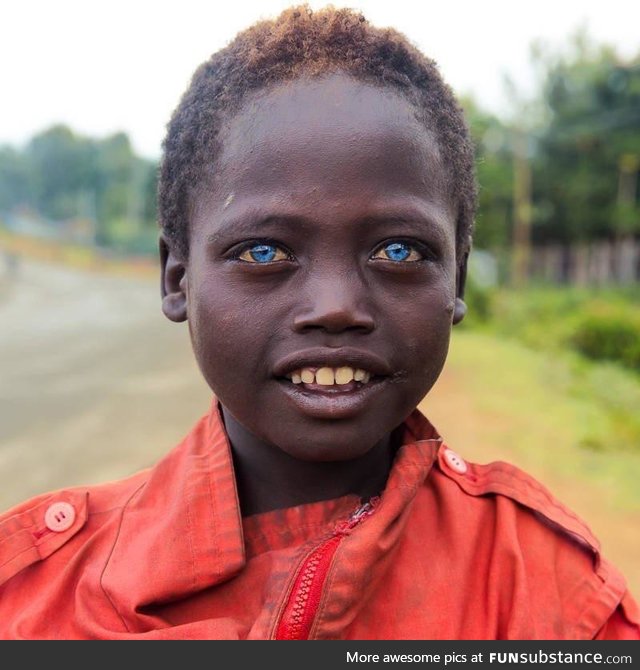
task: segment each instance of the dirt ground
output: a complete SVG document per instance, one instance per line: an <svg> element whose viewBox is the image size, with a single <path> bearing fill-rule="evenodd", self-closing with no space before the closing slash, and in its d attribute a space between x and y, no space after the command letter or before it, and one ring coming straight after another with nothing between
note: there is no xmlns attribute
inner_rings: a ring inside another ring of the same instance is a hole
<svg viewBox="0 0 640 670"><path fill-rule="evenodd" d="M30 496L53 489L112 480L148 466L170 450L208 408L210 395L192 357L186 324L174 324L165 319L160 310L159 283L157 276L135 278L83 272L21 259L16 267L0 267L0 510L4 510ZM471 453L462 446L469 442L477 443L478 432L487 426L460 378L447 368L422 408L462 456L482 462L496 458L511 460L508 453ZM638 566L640 539L637 514L612 517L587 491L575 485L563 499L588 521L602 542L607 556L625 573L635 594L640 593ZM552 491L567 491L567 479L544 480ZM463 406L465 422L458 420ZM466 439L472 431L475 440Z"/></svg>
<svg viewBox="0 0 640 670"><path fill-rule="evenodd" d="M2 474L0 508L5 509L28 496L55 488L104 481L126 475L157 460L183 436L195 420L207 411L210 396L192 358L186 324L170 323L160 312L159 282L154 278L135 279L87 273L22 261L15 276L0 275L0 467Z"/></svg>

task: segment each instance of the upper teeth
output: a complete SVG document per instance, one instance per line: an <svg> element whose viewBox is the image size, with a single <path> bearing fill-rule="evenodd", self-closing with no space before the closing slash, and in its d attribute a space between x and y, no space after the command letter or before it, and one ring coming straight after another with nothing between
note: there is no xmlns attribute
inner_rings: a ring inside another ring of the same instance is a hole
<svg viewBox="0 0 640 670"><path fill-rule="evenodd" d="M306 367L292 372L290 375L291 381L295 384L299 384L303 382L308 384L315 383L319 385L347 384L353 380L365 383L369 382L371 374L365 370L343 366L345 367L331 368L327 367L315 368Z"/></svg>

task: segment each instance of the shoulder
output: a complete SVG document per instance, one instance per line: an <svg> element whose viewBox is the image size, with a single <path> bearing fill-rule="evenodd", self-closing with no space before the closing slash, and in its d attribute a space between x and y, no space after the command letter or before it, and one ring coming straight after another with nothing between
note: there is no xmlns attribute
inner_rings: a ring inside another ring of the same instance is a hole
<svg viewBox="0 0 640 670"><path fill-rule="evenodd" d="M460 541L475 537L474 554L489 556L487 560L488 580L493 580L499 590L505 583L514 592L523 596L532 612L538 609L551 620L556 609L559 621L573 621L572 637L593 637L612 617L631 610L628 603L633 601L628 593L625 579L615 567L602 556L600 543L584 520L560 501L538 480L514 465L501 461L481 465L470 462L443 443L438 450L432 482L455 517Z"/></svg>
<svg viewBox="0 0 640 670"><path fill-rule="evenodd" d="M426 441L435 446L435 457L433 471L429 478L429 484L440 488L448 506L459 507L458 516L462 519L465 515L500 514L506 523L506 517L511 516L515 522L528 523L535 521L538 526L552 528L561 537L578 544L588 551L598 554L601 546L588 526L576 513L562 503L537 479L516 466L503 461L497 461L486 464L476 464L465 458L462 453L451 448L425 416L418 409L408 417L405 423L408 430L408 440L418 442Z"/></svg>
<svg viewBox="0 0 640 670"><path fill-rule="evenodd" d="M132 535L136 536L136 529L161 524L164 517L158 510L171 509L174 515L184 490L193 488L195 481L208 480L202 464L217 460L211 448L214 440L226 444L226 438L216 413L203 415L178 445L151 467L123 479L92 486L58 490L34 497L0 515L0 600L6 596L7 583L27 580L45 582L54 575L59 576L61 565L68 565L65 571L68 575L75 569L86 571L87 565L98 566L107 562L124 523L134 527Z"/></svg>
<svg viewBox="0 0 640 670"><path fill-rule="evenodd" d="M0 515L0 594L8 581L19 575L25 579L42 579L47 577L49 569L54 572L59 569L59 562L73 562L76 555L82 555L83 570L87 563L96 564L106 561L125 518L132 517L141 524L148 524L157 520L156 507L168 506L175 507L175 497L189 479L192 463L208 450L212 439L212 429L209 415L204 415L180 443L153 466L122 479L97 485L53 491L31 498Z"/></svg>
<svg viewBox="0 0 640 670"><path fill-rule="evenodd" d="M461 452L450 448L422 413L416 412L408 418L409 439L428 443L433 465L418 495L420 502L413 507L414 523L431 533L431 561L438 555L449 580L458 583L458 593L465 607L478 607L478 616L487 617L490 612L499 613L498 619L509 624L500 634L506 638L541 638L590 639L598 635L615 639L640 638L640 619L637 607L620 572L602 555L600 543L584 520L559 500L537 479L514 465L501 461L480 465L465 459Z"/></svg>
<svg viewBox="0 0 640 670"><path fill-rule="evenodd" d="M601 545L585 521L568 507L561 502L538 480L515 465L502 461L497 461L486 464L476 464L465 459L458 453L443 443L438 452L438 469L466 496L477 499L492 499L499 504L505 504L514 510L514 514L522 518L534 517L537 522L547 527L553 527L560 535L568 537L590 551L599 552Z"/></svg>
<svg viewBox="0 0 640 670"><path fill-rule="evenodd" d="M142 471L132 476L121 480L99 485L56 490L36 496L23 502L0 515L0 586L34 564L46 562L49 557L63 551L68 558L70 552L77 552L94 536L119 517L129 500L143 487L149 476L149 471Z"/></svg>

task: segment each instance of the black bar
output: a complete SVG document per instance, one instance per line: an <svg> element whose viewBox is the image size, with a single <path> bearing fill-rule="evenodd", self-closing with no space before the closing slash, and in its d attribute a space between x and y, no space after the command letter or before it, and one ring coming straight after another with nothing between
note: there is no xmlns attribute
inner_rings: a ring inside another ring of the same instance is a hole
<svg viewBox="0 0 640 670"><path fill-rule="evenodd" d="M326 641L302 641L298 642L262 641L181 641L146 643L141 641L127 642L107 641L57 642L45 641L5 642L2 651L19 653L20 665L28 668L30 659L36 664L44 655L50 668L58 659L65 670L74 667L92 669L122 667L181 670L204 666L209 670L239 669L244 670L335 670L344 669L355 670L397 668L431 670L493 670L572 667L594 669L598 666L640 668L640 643L632 641Z"/></svg>

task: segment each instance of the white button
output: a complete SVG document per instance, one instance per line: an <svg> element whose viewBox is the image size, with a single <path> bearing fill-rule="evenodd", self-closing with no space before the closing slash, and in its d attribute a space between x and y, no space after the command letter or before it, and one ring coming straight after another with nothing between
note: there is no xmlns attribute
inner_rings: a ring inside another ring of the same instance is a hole
<svg viewBox="0 0 640 670"><path fill-rule="evenodd" d="M444 457L447 463L452 470L460 474L463 474L467 472L467 465L463 459L455 452L448 448L444 450Z"/></svg>
<svg viewBox="0 0 640 670"><path fill-rule="evenodd" d="M45 525L51 530L55 532L63 532L72 526L76 517L75 508L68 502L55 502L48 507L45 513Z"/></svg>

